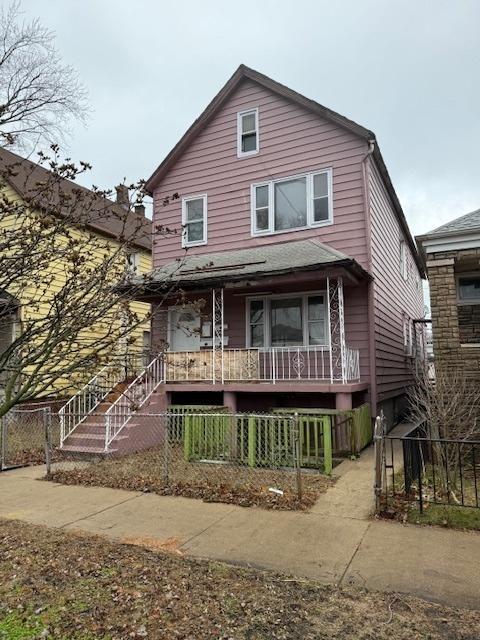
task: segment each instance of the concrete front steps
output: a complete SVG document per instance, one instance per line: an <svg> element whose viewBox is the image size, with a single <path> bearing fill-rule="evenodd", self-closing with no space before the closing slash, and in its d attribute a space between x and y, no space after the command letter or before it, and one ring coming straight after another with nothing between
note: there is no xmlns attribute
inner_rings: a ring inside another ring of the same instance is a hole
<svg viewBox="0 0 480 640"><path fill-rule="evenodd" d="M90 455L121 455L151 447L163 440L163 431L154 418L145 417L136 419L134 413L119 433L110 444L108 450L105 449L106 419L104 415L113 403L124 391L130 382L126 381L117 386L96 408L94 413L85 418L64 441L61 451L75 456ZM162 384L152 395L138 412L139 416L150 413L158 413L166 410L167 398Z"/></svg>

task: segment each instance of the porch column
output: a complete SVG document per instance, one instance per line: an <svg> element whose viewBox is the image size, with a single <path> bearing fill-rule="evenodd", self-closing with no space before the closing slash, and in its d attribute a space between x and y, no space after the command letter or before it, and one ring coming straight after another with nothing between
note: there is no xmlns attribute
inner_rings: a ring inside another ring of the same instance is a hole
<svg viewBox="0 0 480 640"><path fill-rule="evenodd" d="M329 336L330 340L330 370L331 382L340 381L346 384L346 345L345 340L344 317L343 280L340 276L336 278L327 278L328 300Z"/></svg>
<svg viewBox="0 0 480 640"><path fill-rule="evenodd" d="M335 408L338 410L347 410L352 409L352 393L337 393L335 396Z"/></svg>
<svg viewBox="0 0 480 640"><path fill-rule="evenodd" d="M224 291L221 287L220 289L212 289L212 383L215 384L217 379L220 379L223 385L224 379ZM220 376L217 375L217 353L219 354L218 358L218 362L220 370Z"/></svg>
<svg viewBox="0 0 480 640"><path fill-rule="evenodd" d="M231 413L235 414L237 411L237 400L236 393L234 392L228 391L224 391L223 394L223 402L224 406L228 407Z"/></svg>

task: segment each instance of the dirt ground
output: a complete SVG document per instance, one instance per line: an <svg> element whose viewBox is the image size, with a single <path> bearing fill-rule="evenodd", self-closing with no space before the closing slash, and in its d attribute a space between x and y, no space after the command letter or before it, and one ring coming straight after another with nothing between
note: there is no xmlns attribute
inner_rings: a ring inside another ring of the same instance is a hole
<svg viewBox="0 0 480 640"><path fill-rule="evenodd" d="M238 465L226 465L184 461L182 446L173 446L169 452L168 465L168 479L164 475L165 455L161 446L118 458L109 458L88 465L82 464L73 467L67 460L65 465L58 464L50 479L56 482L72 485L99 486L129 490L151 492L163 495L176 495L208 501L277 509L307 509L334 483L333 479L318 472L305 471L301 474L302 495L300 500L297 491L297 476L294 470L252 468Z"/></svg>
<svg viewBox="0 0 480 640"><path fill-rule="evenodd" d="M135 638L201 640L207 639L230 640L333 640L384 640L449 639L476 640L479 636L480 612L444 607L399 594L382 594L324 586L305 580L290 579L284 576L181 557L173 539L160 547L147 549L150 540L130 540L128 544L113 543L100 538L63 532L11 521L0 521L0 639L23 640L46 638L58 640L119 640Z"/></svg>

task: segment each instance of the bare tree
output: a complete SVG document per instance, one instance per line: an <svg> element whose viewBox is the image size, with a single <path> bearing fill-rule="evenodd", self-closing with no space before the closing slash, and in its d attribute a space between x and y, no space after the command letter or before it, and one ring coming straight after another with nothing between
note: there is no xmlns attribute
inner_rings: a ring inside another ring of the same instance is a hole
<svg viewBox="0 0 480 640"><path fill-rule="evenodd" d="M469 379L463 371L437 364L435 374L435 380L431 379L426 368L418 373L414 384L410 389L408 395L411 421L415 423L424 425L427 437L432 440L429 452L432 458L431 462L435 465L436 481L437 487L445 494L449 493L453 499L457 501L456 494L462 480L461 471L463 465L463 474L468 473L470 460L463 460L466 456L470 459L471 448L460 443L479 436L480 430L480 388Z"/></svg>
<svg viewBox="0 0 480 640"><path fill-rule="evenodd" d="M63 64L54 44L54 36L50 31L41 25L38 19L27 22L23 20L19 1L15 1L6 9L0 11L0 145L12 144L23 147L63 141L68 130L68 125L74 119L84 121L87 113L86 102L86 92L75 70L70 66Z"/></svg>
<svg viewBox="0 0 480 640"><path fill-rule="evenodd" d="M56 146L51 156L40 154L40 166L25 160L3 162L0 178L4 186L0 193L0 371L2 392L0 398L0 416L18 403L51 395L59 390L64 396L77 389L106 362L119 353L119 344L128 351L138 351L142 346L132 344L134 329L146 319L133 313L131 302L138 290L133 286L119 294L118 283L130 278L126 270L126 257L151 230L145 217L109 200L106 193L77 186L72 180L90 168L84 163L78 166L70 162L60 162ZM142 183L130 185L133 195L142 196ZM143 288L147 285L149 276L134 280ZM12 153L2 150L0 158L19 158ZM164 288L165 295L170 294L174 286L166 282ZM157 236L175 232L160 227Z"/></svg>

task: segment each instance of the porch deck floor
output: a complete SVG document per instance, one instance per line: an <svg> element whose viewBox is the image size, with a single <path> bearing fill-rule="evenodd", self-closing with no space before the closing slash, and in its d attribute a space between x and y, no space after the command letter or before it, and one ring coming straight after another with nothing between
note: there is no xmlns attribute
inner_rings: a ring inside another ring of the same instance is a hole
<svg viewBox="0 0 480 640"><path fill-rule="evenodd" d="M282 392L310 392L314 391L320 393L350 393L367 390L369 387L369 383L364 381L348 383L320 381L316 380L291 380L287 381L281 381L274 383L267 381L235 382L226 382L182 381L169 381L164 384L166 389L172 388L176 391L200 391L211 392L213 387L216 391L249 392L247 393Z"/></svg>

